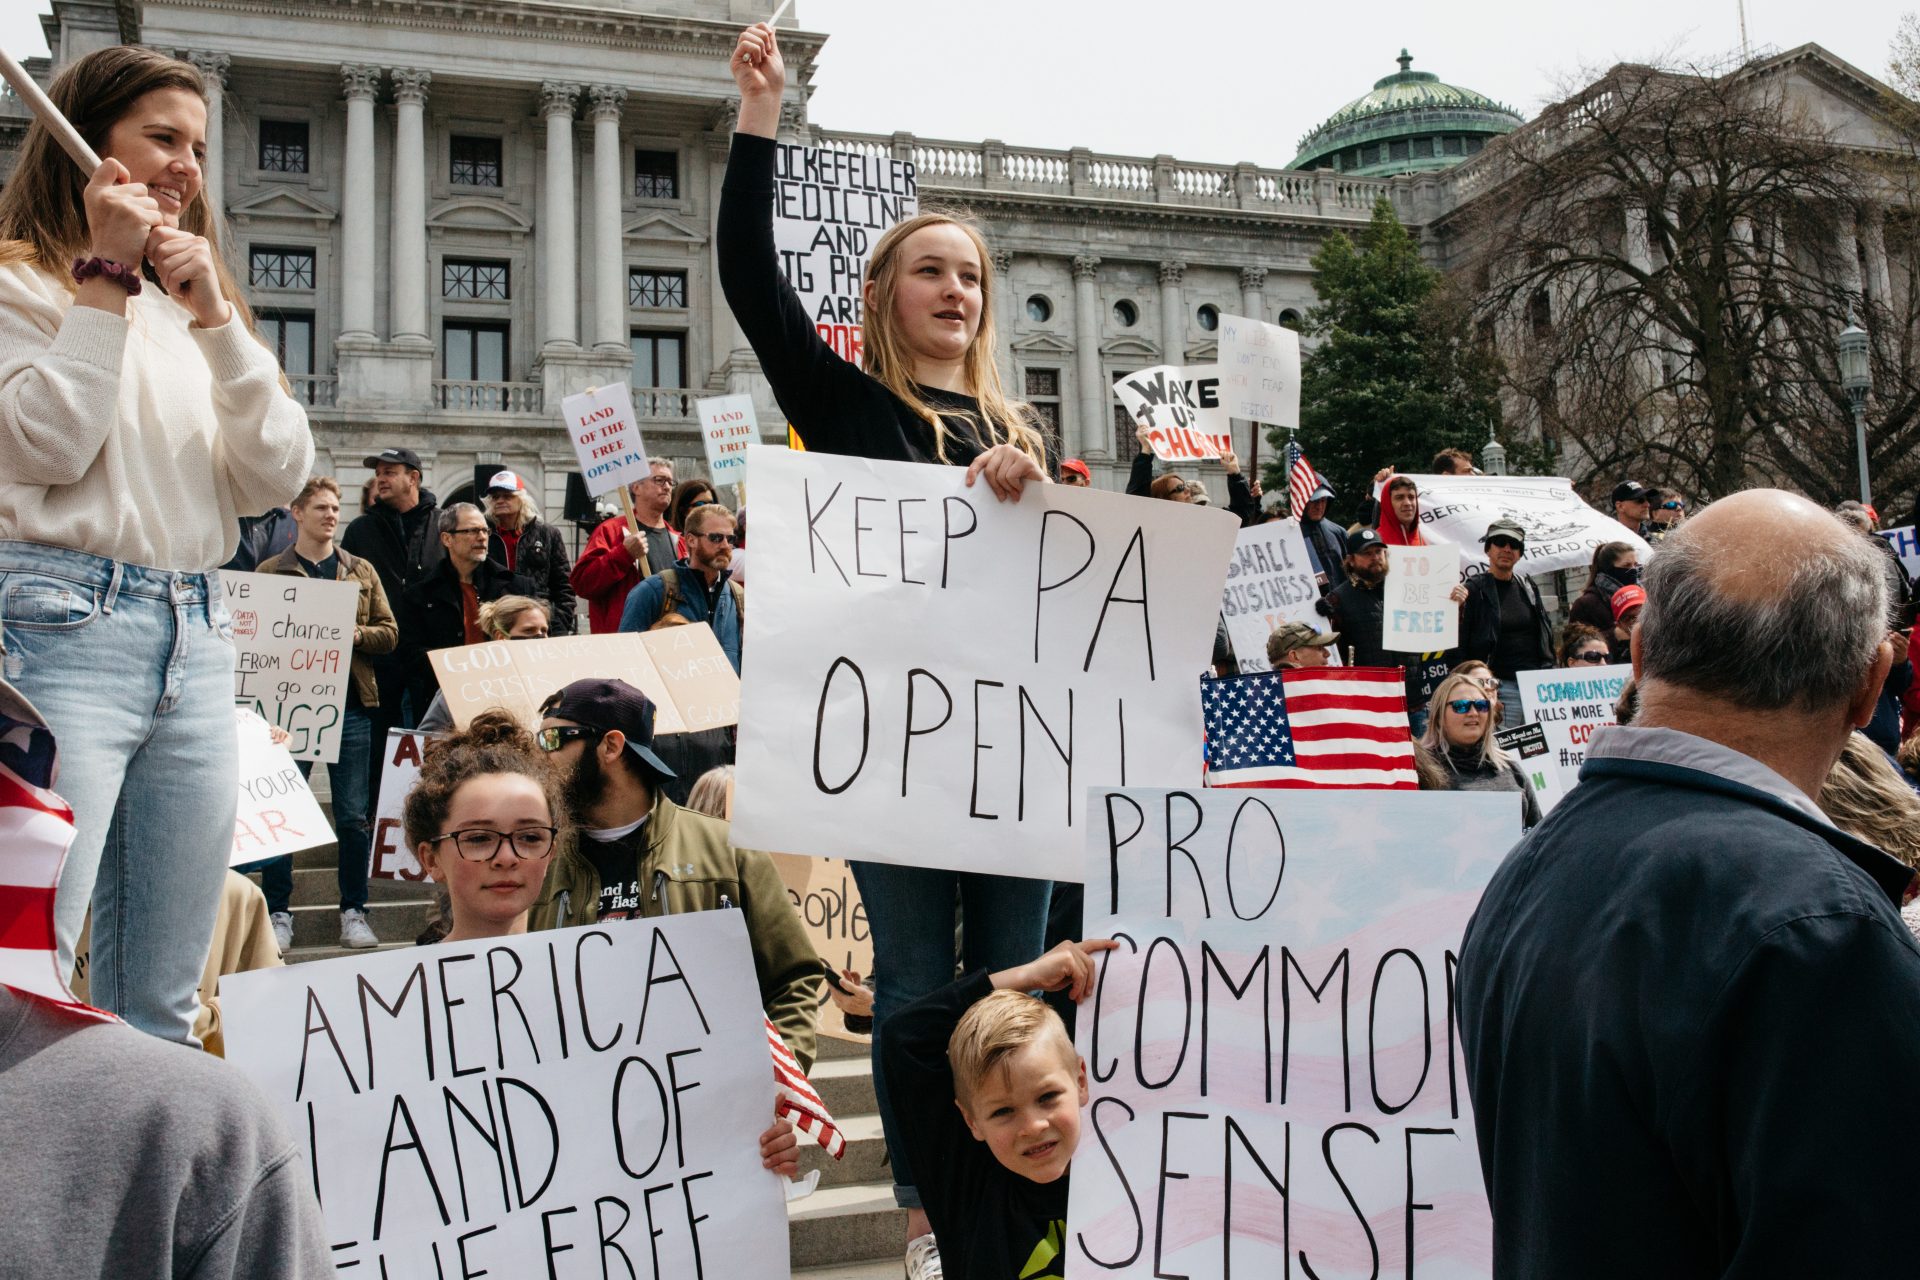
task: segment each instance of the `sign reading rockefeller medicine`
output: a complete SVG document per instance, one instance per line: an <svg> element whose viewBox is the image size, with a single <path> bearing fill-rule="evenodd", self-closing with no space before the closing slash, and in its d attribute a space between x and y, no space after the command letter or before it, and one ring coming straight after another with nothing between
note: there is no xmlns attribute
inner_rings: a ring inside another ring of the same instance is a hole
<svg viewBox="0 0 1920 1280"><path fill-rule="evenodd" d="M984 482L968 487L963 469L796 452L754 445L754 606L747 612L738 771L732 838L741 847L1065 880L1077 879L1087 788L1102 782L1199 786L1202 725L1195 681L1210 661L1224 575L1239 523L1230 513L1059 485L1029 484L1018 502L999 502Z"/></svg>
<svg viewBox="0 0 1920 1280"><path fill-rule="evenodd" d="M798 294L821 339L849 363L860 364L862 340L862 285L866 261L885 230L918 212L917 183L912 162L860 152L782 144L775 149L774 237L783 275Z"/></svg>

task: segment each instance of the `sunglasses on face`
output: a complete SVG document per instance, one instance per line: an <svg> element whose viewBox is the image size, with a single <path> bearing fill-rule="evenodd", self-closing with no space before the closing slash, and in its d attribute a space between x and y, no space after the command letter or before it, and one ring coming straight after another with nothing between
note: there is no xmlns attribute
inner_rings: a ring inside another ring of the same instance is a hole
<svg viewBox="0 0 1920 1280"><path fill-rule="evenodd" d="M1496 538L1487 543L1491 547L1519 551L1523 550L1522 545L1507 538Z"/></svg>
<svg viewBox="0 0 1920 1280"><path fill-rule="evenodd" d="M1604 650L1596 651L1582 651L1571 656L1570 661L1575 663L1596 664L1606 663L1610 655Z"/></svg>
<svg viewBox="0 0 1920 1280"><path fill-rule="evenodd" d="M693 536L703 540L714 547L730 544L734 541L734 535L726 533L714 532L707 532Z"/></svg>
<svg viewBox="0 0 1920 1280"><path fill-rule="evenodd" d="M536 735L536 743L544 751L549 753L558 752L567 742L577 739L598 739L601 731L575 726L542 728Z"/></svg>
<svg viewBox="0 0 1920 1280"><path fill-rule="evenodd" d="M1685 503L1680 501L1667 501L1662 504L1661 509L1666 510L1685 511Z"/></svg>
<svg viewBox="0 0 1920 1280"><path fill-rule="evenodd" d="M1454 699L1447 704L1454 713L1462 715L1473 713L1486 714L1490 709L1490 702L1485 699Z"/></svg>

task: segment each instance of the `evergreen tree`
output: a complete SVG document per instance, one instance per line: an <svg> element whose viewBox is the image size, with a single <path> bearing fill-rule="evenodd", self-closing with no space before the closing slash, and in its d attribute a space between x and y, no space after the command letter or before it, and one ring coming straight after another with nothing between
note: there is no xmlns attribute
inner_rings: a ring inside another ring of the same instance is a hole
<svg viewBox="0 0 1920 1280"><path fill-rule="evenodd" d="M1468 307L1448 289L1440 274L1422 261L1415 243L1383 197L1357 243L1340 231L1329 236L1312 260L1319 303L1307 316L1304 335L1318 341L1303 347L1300 444L1312 464L1337 490L1332 508L1344 522L1357 518L1360 503L1370 496L1372 476L1383 466L1421 474L1440 449L1455 446L1472 452L1486 440L1498 416L1496 368L1472 332ZM1268 433L1273 450L1264 483L1271 492L1285 491L1285 429Z"/></svg>

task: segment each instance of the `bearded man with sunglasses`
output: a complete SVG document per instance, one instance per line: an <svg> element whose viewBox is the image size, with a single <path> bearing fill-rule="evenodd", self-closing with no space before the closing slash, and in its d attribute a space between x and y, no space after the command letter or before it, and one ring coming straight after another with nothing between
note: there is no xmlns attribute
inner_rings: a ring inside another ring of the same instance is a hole
<svg viewBox="0 0 1920 1280"><path fill-rule="evenodd" d="M708 623L736 672L740 670L745 591L730 579L736 518L728 508L716 502L694 507L686 517L685 539L687 558L645 580L629 594L619 628L622 632L646 632L668 611L677 612L691 623Z"/></svg>
<svg viewBox="0 0 1920 1280"><path fill-rule="evenodd" d="M1548 669L1554 665L1552 623L1536 586L1515 570L1525 551L1525 531L1516 521L1501 519L1490 524L1482 541L1489 561L1487 571L1469 578L1461 618L1460 645L1450 657L1454 668L1471 659L1486 663L1500 682L1501 728L1517 727L1522 721L1517 676L1518 671Z"/></svg>

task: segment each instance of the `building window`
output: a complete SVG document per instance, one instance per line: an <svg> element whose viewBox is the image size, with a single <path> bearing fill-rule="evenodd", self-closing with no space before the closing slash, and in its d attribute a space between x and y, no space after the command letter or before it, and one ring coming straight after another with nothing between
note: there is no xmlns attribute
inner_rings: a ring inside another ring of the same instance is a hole
<svg viewBox="0 0 1920 1280"><path fill-rule="evenodd" d="M687 278L684 272L661 271L641 268L630 270L628 293L629 306L639 308L685 308L687 304Z"/></svg>
<svg viewBox="0 0 1920 1280"><path fill-rule="evenodd" d="M1030 368L1025 371L1024 380L1025 394L1049 439L1049 447L1057 455L1059 451L1061 435L1060 370L1051 368Z"/></svg>
<svg viewBox="0 0 1920 1280"><path fill-rule="evenodd" d="M1434 154L1434 140L1429 137L1420 137L1412 140L1412 154L1414 158L1431 158Z"/></svg>
<svg viewBox="0 0 1920 1280"><path fill-rule="evenodd" d="M448 259L443 262L443 296L450 299L500 301L509 300L509 268L507 263Z"/></svg>
<svg viewBox="0 0 1920 1280"><path fill-rule="evenodd" d="M304 376L313 373L313 312L289 311L263 308L257 315L257 326L262 339L273 351L283 371L290 376Z"/></svg>
<svg viewBox="0 0 1920 1280"><path fill-rule="evenodd" d="M1302 327L1302 316L1296 309L1288 308L1280 311L1277 317L1277 321L1282 327L1299 332Z"/></svg>
<svg viewBox="0 0 1920 1280"><path fill-rule="evenodd" d="M1548 293L1543 287L1534 291L1528 300L1528 320L1532 336L1538 339L1543 339L1549 336L1552 330L1551 304Z"/></svg>
<svg viewBox="0 0 1920 1280"><path fill-rule="evenodd" d="M268 172L305 174L309 169L309 126L306 122L262 121L259 127L259 169Z"/></svg>
<svg viewBox="0 0 1920 1280"><path fill-rule="evenodd" d="M497 188L503 187L503 143L500 137L468 136L455 135L450 140L450 182L457 185Z"/></svg>
<svg viewBox="0 0 1920 1280"><path fill-rule="evenodd" d="M635 176L634 193L637 198L673 200L678 198L678 153L669 151L636 150L635 155Z"/></svg>
<svg viewBox="0 0 1920 1280"><path fill-rule="evenodd" d="M1442 149L1444 154L1450 156L1459 156L1463 154L1462 139L1457 136L1449 136L1442 139Z"/></svg>
<svg viewBox="0 0 1920 1280"><path fill-rule="evenodd" d="M453 381L508 382L507 350L509 329L505 323L448 320L443 325L443 378Z"/></svg>
<svg viewBox="0 0 1920 1280"><path fill-rule="evenodd" d="M1028 318L1036 323L1046 323L1052 318L1053 310L1050 300L1042 295L1036 294L1028 298L1026 302L1026 311Z"/></svg>
<svg viewBox="0 0 1920 1280"><path fill-rule="evenodd" d="M315 253L309 249L252 248L249 255L249 287L259 287L310 290L314 289Z"/></svg>
<svg viewBox="0 0 1920 1280"><path fill-rule="evenodd" d="M1391 141L1388 145L1389 159L1395 161L1403 161L1409 158L1409 147L1407 141Z"/></svg>
<svg viewBox="0 0 1920 1280"><path fill-rule="evenodd" d="M1139 316L1137 307L1132 301L1123 299L1114 304L1112 312L1115 321L1122 327L1130 328L1138 322Z"/></svg>
<svg viewBox="0 0 1920 1280"><path fill-rule="evenodd" d="M1117 393L1113 393L1114 399L1112 406L1114 433L1114 456L1119 459L1130 461L1140 448L1135 437L1136 425L1127 407L1118 401ZM1135 370L1121 370L1111 373L1111 381L1116 384L1131 375Z"/></svg>
<svg viewBox="0 0 1920 1280"><path fill-rule="evenodd" d="M1465 146L1466 154L1471 155L1479 153L1485 145L1485 139L1478 136L1470 136L1465 139Z"/></svg>
<svg viewBox="0 0 1920 1280"><path fill-rule="evenodd" d="M1358 167L1358 153L1356 149L1350 148L1341 153L1339 168L1343 170L1351 170Z"/></svg>
<svg viewBox="0 0 1920 1280"><path fill-rule="evenodd" d="M1380 147L1376 144L1368 144L1360 147L1361 166L1370 166L1378 162L1380 158Z"/></svg>
<svg viewBox="0 0 1920 1280"><path fill-rule="evenodd" d="M677 388L687 386L686 335L683 331L633 330L630 336L634 365L632 376L634 386Z"/></svg>
<svg viewBox="0 0 1920 1280"><path fill-rule="evenodd" d="M1210 332L1217 330L1219 323L1219 309L1211 304L1206 304L1199 307L1196 312L1196 321L1202 330Z"/></svg>

